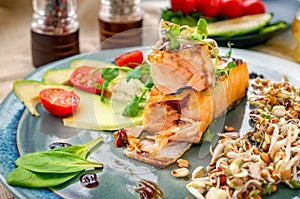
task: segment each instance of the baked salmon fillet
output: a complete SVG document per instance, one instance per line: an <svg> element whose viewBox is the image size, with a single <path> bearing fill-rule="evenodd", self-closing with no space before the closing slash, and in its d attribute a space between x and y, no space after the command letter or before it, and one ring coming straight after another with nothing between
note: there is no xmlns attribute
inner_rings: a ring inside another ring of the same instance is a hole
<svg viewBox="0 0 300 199"><path fill-rule="evenodd" d="M206 43L191 43L187 44L184 40L184 47L172 51L164 48L154 48L148 56L148 60L150 64L150 73L153 80L154 86L147 101L143 114L143 125L125 130L128 144L123 153L129 157L155 166L164 167L174 162L181 156L191 147L193 143L199 143L203 135L213 120L225 114L228 109L244 97L248 87L249 75L246 63L240 59L220 57L215 58L211 51L211 46ZM229 62L235 62L236 67L231 68L227 74L220 74L216 76L215 71L215 65L225 71ZM120 136L117 132L114 137Z"/></svg>

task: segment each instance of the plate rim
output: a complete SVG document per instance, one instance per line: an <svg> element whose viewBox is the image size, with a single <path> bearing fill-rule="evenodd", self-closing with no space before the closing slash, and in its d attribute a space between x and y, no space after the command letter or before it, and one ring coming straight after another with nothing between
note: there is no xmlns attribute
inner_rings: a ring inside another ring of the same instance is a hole
<svg viewBox="0 0 300 199"><path fill-rule="evenodd" d="M243 59L243 60L252 64L259 64L262 66L271 61L271 63L279 62L285 64L273 66L271 67L280 70L286 71L289 69L288 75L294 79L299 81L296 82L300 83L300 68L300 64L298 64L289 60L278 57L260 52L249 50L233 48L232 53L232 57L239 58ZM41 189L35 189L11 186L6 183L6 176L10 171L4 171L3 167L4 165L2 160L0 163L0 181L12 194L18 198L24 199L28 196L34 192L38 196L46 194L47 198L61 198L61 197L47 188ZM96 56L106 51L107 53L111 52L115 50L118 51L122 49L115 49L113 50L109 50L99 51L91 53L84 53L69 57L68 58L49 63L36 69L24 77L24 79L29 79L33 77L35 79L40 80L43 72L49 69L61 66L68 64L71 60L86 57L92 54L92 55ZM18 106L16 110L10 110L13 112L19 113L18 118L20 119L26 108L17 98L11 90L7 96L3 100L0 105L0 115L4 114L3 112L7 110L7 106L11 105L12 102L17 103ZM17 157L19 156L19 152L16 145L16 135L18 124L15 124L16 128L12 134L5 136L14 136L15 142L15 151L17 148L17 154L13 154ZM220 47L221 54L226 52L230 49L224 47ZM7 129L8 125L9 124L5 125L6 129L2 127L0 129L0 133L3 134ZM4 150L3 145L4 140L0 138L0 149ZM19 120L13 121L13 116L9 122L13 122L19 123ZM268 60L263 62L259 62L260 58ZM4 120L0 120L0 124L5 124ZM248 61L246 60L249 56L253 58ZM122 48L128 50L133 48ZM9 163L14 165L14 161ZM143 48L141 47L134 47L137 48ZM11 148L8 150L12 150Z"/></svg>

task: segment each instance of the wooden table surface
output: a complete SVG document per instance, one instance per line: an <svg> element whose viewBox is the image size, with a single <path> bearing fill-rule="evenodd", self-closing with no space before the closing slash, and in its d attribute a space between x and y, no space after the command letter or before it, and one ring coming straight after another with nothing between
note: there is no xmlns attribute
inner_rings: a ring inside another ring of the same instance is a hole
<svg viewBox="0 0 300 199"><path fill-rule="evenodd" d="M28 74L35 70L31 61L30 26L32 14L31 0L0 0L0 72L0 103L11 90L13 81L24 78ZM78 17L80 24L80 50L82 53L91 51L99 44L97 15L98 7L98 1L92 0L87 0L83 1L78 1ZM293 50L297 46L290 29L285 32L273 38L267 42L249 49L269 54L286 59L294 62ZM291 23L294 15L299 7L299 2L295 0L287 0L283 1L277 0L266 0L267 7L268 11L274 12L276 17L286 20ZM146 27L157 27L160 16L161 8L168 6L168 1L143 1L143 7L145 12L143 25ZM15 198L1 183L0 188L0 199ZM286 4L284 9L278 9L281 4Z"/></svg>

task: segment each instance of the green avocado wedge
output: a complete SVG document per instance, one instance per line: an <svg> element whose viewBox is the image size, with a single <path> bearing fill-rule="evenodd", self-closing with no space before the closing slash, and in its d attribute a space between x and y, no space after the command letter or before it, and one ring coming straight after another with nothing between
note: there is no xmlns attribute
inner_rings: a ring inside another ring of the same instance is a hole
<svg viewBox="0 0 300 199"><path fill-rule="evenodd" d="M62 85L54 84L46 84L46 83L33 80L18 80L14 82L13 91L19 99L28 109L32 115L37 116L41 115L37 112L36 106L40 103L39 94L40 91L46 88L61 88L69 90L73 90L80 98L80 102L76 112L72 115L66 118L63 118L63 122L65 126L84 129L95 130L115 130L126 127L137 125L142 123L142 116L140 115L136 117L126 117L122 116L122 113L126 105L127 104L123 104L115 102L103 102L100 100L100 96L75 89L72 87Z"/></svg>
<svg viewBox="0 0 300 199"><path fill-rule="evenodd" d="M244 35L253 32L258 31L266 26L271 20L274 14L270 13L262 13L264 14L248 15L232 19L231 19L209 23L208 22L207 28L208 32L208 36L215 37L226 37L228 38L239 35Z"/></svg>
<svg viewBox="0 0 300 199"><path fill-rule="evenodd" d="M67 85L71 85L70 80L70 78L75 69L71 68L62 68L58 69L54 69L48 70L44 73L42 77L42 81L48 84L54 84Z"/></svg>
<svg viewBox="0 0 300 199"><path fill-rule="evenodd" d="M52 84L46 84L38 81L32 80L18 80L14 82L13 87L13 91L20 101L25 105L32 115L36 116L40 116L40 115L36 109L36 105L41 102L40 101L39 94L41 90L48 88L62 88L67 90L71 90L74 88L67 86L55 84L51 85Z"/></svg>
<svg viewBox="0 0 300 199"><path fill-rule="evenodd" d="M97 68L105 68L109 66L116 66L116 65L110 62L103 61L90 59L74 59L70 61L70 68L77 68L81 66L89 66Z"/></svg>

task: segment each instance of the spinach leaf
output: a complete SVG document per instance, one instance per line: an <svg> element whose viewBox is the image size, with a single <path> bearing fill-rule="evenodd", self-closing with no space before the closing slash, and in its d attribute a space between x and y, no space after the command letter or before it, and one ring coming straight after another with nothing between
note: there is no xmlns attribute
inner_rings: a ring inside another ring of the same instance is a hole
<svg viewBox="0 0 300 199"><path fill-rule="evenodd" d="M38 152L27 154L18 158L15 163L18 166L26 169L31 171L43 173L69 173L81 171L88 168L103 168L103 165L101 163L93 162L89 161L71 153L60 151L51 150L49 151Z"/></svg>
<svg viewBox="0 0 300 199"><path fill-rule="evenodd" d="M52 149L52 151L61 151L71 153L78 156L82 158L86 158L88 154L94 147L100 143L103 139L102 137L99 137L86 144L82 145L75 145L67 147L63 147Z"/></svg>
<svg viewBox="0 0 300 199"><path fill-rule="evenodd" d="M18 167L10 173L8 175L6 178L6 182L10 185L14 186L31 187L35 188L50 187L56 186L66 182L81 173L81 171L68 173L39 173L31 171L28 170L21 167Z"/></svg>

